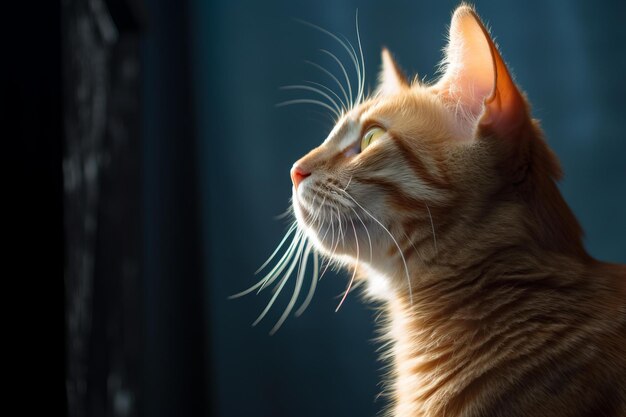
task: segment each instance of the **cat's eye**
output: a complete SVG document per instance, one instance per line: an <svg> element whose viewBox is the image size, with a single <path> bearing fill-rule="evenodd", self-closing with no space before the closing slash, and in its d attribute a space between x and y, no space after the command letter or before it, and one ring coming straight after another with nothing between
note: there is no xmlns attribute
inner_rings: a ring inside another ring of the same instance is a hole
<svg viewBox="0 0 626 417"><path fill-rule="evenodd" d="M361 151L365 150L366 148L377 140L383 135L385 134L385 130L379 127L374 127L369 129L368 129L361 139Z"/></svg>

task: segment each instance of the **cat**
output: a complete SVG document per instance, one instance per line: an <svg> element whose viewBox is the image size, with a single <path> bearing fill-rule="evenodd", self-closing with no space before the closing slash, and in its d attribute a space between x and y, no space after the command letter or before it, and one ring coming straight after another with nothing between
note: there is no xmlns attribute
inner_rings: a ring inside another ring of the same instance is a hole
<svg viewBox="0 0 626 417"><path fill-rule="evenodd" d="M471 5L461 4L453 13L441 78L431 84L408 80L386 48L382 52L382 68L375 94L365 97L361 78L355 105L338 113L339 120L324 142L295 163L290 172L293 184L294 241L270 276L272 282L282 273L288 278L297 263L284 261L313 251L351 271L352 279L364 283L366 296L379 302L388 319L381 330L390 345L385 356L393 365L387 388L390 399L389 415L399 417L546 416L567 417L598 416L626 416L626 267L594 260L583 247L581 227L555 185L562 175L559 162L546 143L538 122L532 118L528 99L516 85L488 31ZM296 290L286 312L291 310L302 285L302 270L297 275ZM320 269L316 258L312 290ZM264 287L272 283L265 279L254 288Z"/></svg>

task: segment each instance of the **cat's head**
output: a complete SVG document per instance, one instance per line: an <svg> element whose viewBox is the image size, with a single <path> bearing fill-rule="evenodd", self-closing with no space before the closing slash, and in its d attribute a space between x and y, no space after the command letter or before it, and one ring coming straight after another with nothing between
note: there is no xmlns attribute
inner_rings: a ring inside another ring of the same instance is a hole
<svg viewBox="0 0 626 417"><path fill-rule="evenodd" d="M322 144L297 161L292 168L293 206L299 224L320 252L336 260L388 276L396 285L404 285L408 280L407 263L428 265L443 259L452 262L453 256L480 245L486 247L500 239L535 239L545 246L563 247L563 241L580 242L580 231L571 213L560 213L562 201L553 182L560 176L559 164L543 140L538 126L529 116L529 107L524 96L516 86L492 39L472 8L461 5L453 15L442 76L436 83L428 85L406 79L387 50L382 52L382 69L376 93L344 114ZM553 230L546 230L535 218L558 223ZM560 236L559 225L565 217L570 231ZM494 222L482 226L481 221L488 218ZM480 230L485 226L497 228L493 230ZM547 198L536 189L547 191Z"/></svg>

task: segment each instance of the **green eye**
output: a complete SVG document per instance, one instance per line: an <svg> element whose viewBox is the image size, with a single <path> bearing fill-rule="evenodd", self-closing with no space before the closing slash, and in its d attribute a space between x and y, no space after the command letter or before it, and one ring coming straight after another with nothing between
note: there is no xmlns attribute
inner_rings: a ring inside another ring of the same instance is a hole
<svg viewBox="0 0 626 417"><path fill-rule="evenodd" d="M379 127L373 127L368 130L363 136L361 140L361 151L365 150L367 147L377 140L387 132Z"/></svg>

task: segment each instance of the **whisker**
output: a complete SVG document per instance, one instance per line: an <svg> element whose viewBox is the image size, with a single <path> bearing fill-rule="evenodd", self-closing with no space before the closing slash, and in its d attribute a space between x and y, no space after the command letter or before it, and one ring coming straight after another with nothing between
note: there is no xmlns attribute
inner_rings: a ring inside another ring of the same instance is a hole
<svg viewBox="0 0 626 417"><path fill-rule="evenodd" d="M329 131L336 125L337 121L336 116L327 112L316 111L309 109L307 114L309 115L308 119L315 122L322 127L322 131Z"/></svg>
<svg viewBox="0 0 626 417"><path fill-rule="evenodd" d="M436 256L438 256L438 250L436 236L434 224L433 220L429 206L425 203L424 203L427 209L429 216L430 219L433 236L434 245L435 251Z"/></svg>
<svg viewBox="0 0 626 417"><path fill-rule="evenodd" d="M343 189L344 191L347 190L347 189L349 186L351 182L352 178L352 175L349 179L348 183L346 185Z"/></svg>
<svg viewBox="0 0 626 417"><path fill-rule="evenodd" d="M310 289L304 301L300 307L295 313L296 317L300 317L308 307L312 299L316 289L318 279L319 267L319 257L317 253L318 252L314 252L314 258L313 272Z"/></svg>
<svg viewBox="0 0 626 417"><path fill-rule="evenodd" d="M286 273L284 274L276 288L276 292L275 292L265 308L252 325L255 326L263 319L274 303L291 275L291 274L297 265L301 255L306 239L302 239L298 247L296 257L292 261L290 266Z"/></svg>
<svg viewBox="0 0 626 417"><path fill-rule="evenodd" d="M338 100L338 104L340 104L339 109L340 111L344 112L348 109L342 98L334 91L330 88L323 84L308 80L305 80L305 82L319 87L322 88L331 94Z"/></svg>
<svg viewBox="0 0 626 417"><path fill-rule="evenodd" d="M361 61L362 75L361 79L360 92L359 94L362 100L364 91L366 74L365 73L365 65L360 35L358 20L358 8L356 11L355 23L356 27L357 38L359 50ZM357 104L361 102L358 100Z"/></svg>
<svg viewBox="0 0 626 417"><path fill-rule="evenodd" d="M315 215L315 213L311 213L307 215L307 222L311 221ZM311 206L315 207L315 201L317 200L318 194L316 193L315 192L313 200L311 204Z"/></svg>
<svg viewBox="0 0 626 417"><path fill-rule="evenodd" d="M336 189L341 191L348 197L358 206L380 226L390 237L397 248L400 256L403 262L404 267L407 279L410 301L412 305L413 302L413 298L411 282L407 264L406 260L398 243L389 230L377 219L359 203L346 191L343 190L339 187L334 186Z"/></svg>
<svg viewBox="0 0 626 417"><path fill-rule="evenodd" d="M257 292L257 294L270 285L279 277L282 272L287 266L296 252L298 246L302 241L306 240L304 236L304 232L298 229L298 232L294 238L294 239L287 251L270 272L260 281L262 284Z"/></svg>
<svg viewBox="0 0 626 417"><path fill-rule="evenodd" d="M290 206L282 213L273 217L276 220L281 220L293 214L293 208Z"/></svg>
<svg viewBox="0 0 626 417"><path fill-rule="evenodd" d="M355 67L355 69L359 77L359 84L363 84L362 83L358 59L352 55L350 49L346 43L336 35L329 31L321 27L311 23L298 19L297 20L301 23L318 30L327 35L331 37L336 41L343 47L350 57ZM352 107L354 107L355 103L351 101Z"/></svg>
<svg viewBox="0 0 626 417"><path fill-rule="evenodd" d="M319 105L331 111L338 119L341 117L337 110L332 107L328 104L318 100L310 99L296 99L294 100L290 100L279 103L274 106L278 107L282 107L295 104L314 104Z"/></svg>
<svg viewBox="0 0 626 417"><path fill-rule="evenodd" d="M354 234L356 246L356 261L353 272L352 276L341 300L335 311L336 313L339 310L346 298L351 288L355 278L357 270L357 266L359 261L359 248L358 239L355 226L351 218L350 221L352 226Z"/></svg>
<svg viewBox="0 0 626 417"><path fill-rule="evenodd" d="M297 271L295 275L297 277L300 273L302 269L303 263L303 252L298 252L297 259L298 260L297 265ZM275 293L278 289L278 285L277 285L272 289L272 293ZM305 250L306 252L306 247Z"/></svg>
<svg viewBox="0 0 626 417"><path fill-rule="evenodd" d="M295 249L303 236L302 232L298 231L284 254L271 271L269 272L255 284L242 292L229 296L228 299L233 299L241 297L250 293L260 288L258 292L262 291L265 287L265 286L270 284L276 279L289 263Z"/></svg>
<svg viewBox="0 0 626 417"><path fill-rule="evenodd" d="M361 218L358 214L354 209L354 208L350 207L353 212L356 216L363 226L366 232L368 239L370 255L370 264L372 261L373 253L371 237L369 231L367 227ZM347 190L350 184L353 177L351 176L349 179L348 183L346 185L343 189L344 192L347 192Z"/></svg>
<svg viewBox="0 0 626 417"><path fill-rule="evenodd" d="M372 243L370 235L367 227L361 218L358 214L354 209L355 208L350 207L353 212L356 216L363 226L366 232L368 238L370 255L370 263L372 262L373 252L372 247Z"/></svg>
<svg viewBox="0 0 626 417"><path fill-rule="evenodd" d="M344 87L337 77L332 73L322 66L314 62L310 61L304 61L307 63L317 68L325 73L330 77L333 79L340 89L345 99L345 103L342 99L342 103L346 109L350 106L349 105L350 101L347 93Z"/></svg>
<svg viewBox="0 0 626 417"><path fill-rule="evenodd" d="M300 90L311 91L316 93L324 97L329 100L334 107L335 111L339 114L342 112L341 107L333 98L326 93L317 88L311 86L303 85L289 85L280 87L280 89L285 90Z"/></svg>
<svg viewBox="0 0 626 417"><path fill-rule="evenodd" d="M318 239L323 242L325 239L330 229L330 225L327 225L326 228L325 232L321 239ZM319 223L320 225L320 230L321 228L325 222L326 214L324 210L323 215L323 216ZM322 203L323 206L323 204L326 198L325 198Z"/></svg>
<svg viewBox="0 0 626 417"><path fill-rule="evenodd" d="M352 107L356 106L361 102L362 94L361 88L362 86L361 70L360 65L356 51L350 41L343 34L342 36L346 41L351 51L349 54L352 61L358 63L355 64L355 68L357 76L357 95L354 102L352 103Z"/></svg>
<svg viewBox="0 0 626 417"><path fill-rule="evenodd" d="M315 224L321 213L325 202L327 197L325 195L320 204L314 214L310 217L309 221L311 224ZM317 197L317 193L312 204L312 206L315 206L315 201Z"/></svg>
<svg viewBox="0 0 626 417"><path fill-rule="evenodd" d="M333 219L333 215L332 208L331 209L331 217L332 234L331 247L333 248L330 256L328 261L325 266L324 270L320 276L320 280L325 274L332 262L331 260L333 259L339 244L339 235L338 231L335 239L335 234L334 223L332 220ZM339 217L339 210L338 212L338 219ZM334 245L333 247L333 243L334 241Z"/></svg>
<svg viewBox="0 0 626 417"><path fill-rule="evenodd" d="M345 247L345 235L343 231L343 225L342 227L341 217L342 217L340 212L338 208L338 218L339 226L338 224L339 229L339 233L341 237L342 245L342 247Z"/></svg>
<svg viewBox="0 0 626 417"><path fill-rule="evenodd" d="M338 64L344 75L346 82L350 99L349 102L349 107L353 107L353 97L350 79L344 65L342 63L336 55L335 55L331 52L324 49L320 49L320 51L330 56Z"/></svg>
<svg viewBox="0 0 626 417"><path fill-rule="evenodd" d="M293 232L297 227L297 223L298 222L294 221L288 230L283 238L274 251L266 261L255 271L255 275L257 274L264 269L275 256L283 245L287 239Z"/></svg>
<svg viewBox="0 0 626 417"><path fill-rule="evenodd" d="M270 335L273 335L282 325L292 310L300 293L306 268L308 257L312 248L312 244L309 242L304 252L300 258L300 260L298 268L298 272L296 276L296 281L293 294L288 304L283 313L270 332Z"/></svg>
<svg viewBox="0 0 626 417"><path fill-rule="evenodd" d="M334 223L333 219L334 215L333 210L332 211L333 206L331 206L329 212L330 217L329 226L327 226L327 232L330 227L331 233L331 239L330 248L336 247L335 246L335 236ZM331 258L327 258L321 274L320 275L319 279L320 281L325 274L331 262Z"/></svg>
<svg viewBox="0 0 626 417"><path fill-rule="evenodd" d="M418 258L422 259L422 257L420 253L412 240L406 232L403 233L405 237L409 242L414 250L414 252L417 256Z"/></svg>

